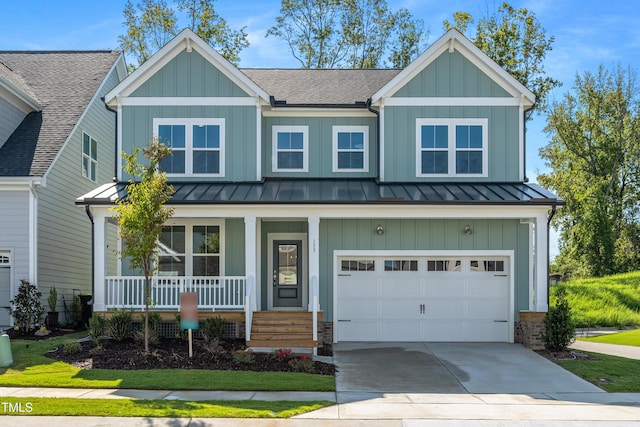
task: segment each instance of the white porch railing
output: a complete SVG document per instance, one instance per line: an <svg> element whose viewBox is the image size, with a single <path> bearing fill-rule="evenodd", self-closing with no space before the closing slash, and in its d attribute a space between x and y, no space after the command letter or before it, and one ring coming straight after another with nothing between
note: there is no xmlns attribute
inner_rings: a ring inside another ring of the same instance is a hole
<svg viewBox="0 0 640 427"><path fill-rule="evenodd" d="M246 278L242 276L206 276L200 277L184 276L177 277L153 276L151 286L151 304L154 309L167 310L180 310L180 292L196 292L199 310L245 310ZM145 309L144 291L145 278L138 276L117 276L105 278L105 304L107 309Z"/></svg>

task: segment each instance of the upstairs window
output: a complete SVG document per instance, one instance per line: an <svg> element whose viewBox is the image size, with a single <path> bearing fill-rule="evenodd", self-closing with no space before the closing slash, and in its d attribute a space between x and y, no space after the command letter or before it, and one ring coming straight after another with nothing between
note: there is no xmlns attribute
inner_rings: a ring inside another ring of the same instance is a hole
<svg viewBox="0 0 640 427"><path fill-rule="evenodd" d="M416 131L417 139L417 149L416 168L418 177L444 176L442 177L461 176L471 177L476 176L484 177L488 175L487 166L488 162L487 153L487 119L417 119Z"/></svg>
<svg viewBox="0 0 640 427"><path fill-rule="evenodd" d="M333 126L333 172L368 172L368 126Z"/></svg>
<svg viewBox="0 0 640 427"><path fill-rule="evenodd" d="M224 176L224 119L154 119L155 134L158 138L160 143L167 145L172 149L172 154L164 159L160 164L160 169L164 171L170 176L184 175L199 176Z"/></svg>
<svg viewBox="0 0 640 427"><path fill-rule="evenodd" d="M274 172L308 172L308 126L273 126L272 142L273 150L273 157L272 159Z"/></svg>
<svg viewBox="0 0 640 427"><path fill-rule="evenodd" d="M82 145L82 175L87 178L95 182L97 174L97 141L91 137L87 134L83 132L82 137L83 138Z"/></svg>

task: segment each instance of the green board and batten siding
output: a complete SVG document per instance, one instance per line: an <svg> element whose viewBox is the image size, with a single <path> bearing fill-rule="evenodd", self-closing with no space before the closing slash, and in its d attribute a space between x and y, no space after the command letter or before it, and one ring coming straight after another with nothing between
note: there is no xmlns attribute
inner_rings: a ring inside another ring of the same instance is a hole
<svg viewBox="0 0 640 427"><path fill-rule="evenodd" d="M267 177L303 177L324 178L349 177L356 178L377 176L377 136L376 117L363 111L363 117L267 117L263 119L263 129L265 153L263 155L263 174ZM272 155L273 145L272 136L273 126L302 126L308 126L309 144L309 167L308 172L273 172ZM369 144L368 148L369 164L368 172L333 172L333 130L333 126L368 126L369 132Z"/></svg>
<svg viewBox="0 0 640 427"><path fill-rule="evenodd" d="M352 250L357 251L378 250L382 251L401 250L447 250L451 251L472 250L513 250L515 266L515 311L514 316L517 321L520 310L527 310L529 306L528 282L529 278L529 229L527 224L521 224L519 220L498 219L492 220L402 219L322 219L320 225L320 305L324 313L324 318L329 321L333 319L333 293L335 289L333 282L333 255L335 250ZM461 232L465 225L470 225L474 231L470 237ZM383 225L385 232L382 236L377 235L374 230L378 225Z"/></svg>
<svg viewBox="0 0 640 427"><path fill-rule="evenodd" d="M206 178L212 181L256 181L256 107L250 106L140 106L133 107L123 107L122 131L123 147L124 152L131 152L134 146L145 146L153 137L153 118L221 118L225 120L225 141L224 145L225 167L225 176ZM181 177L180 181L202 181L202 178ZM125 174L124 179L130 179Z"/></svg>
<svg viewBox="0 0 640 427"><path fill-rule="evenodd" d="M512 96L460 53L456 51L452 53L445 51L423 70L403 87L394 93L393 97L507 97Z"/></svg>
<svg viewBox="0 0 640 427"><path fill-rule="evenodd" d="M132 97L245 97L250 96L217 68L195 51L189 52L183 51L165 65L131 94Z"/></svg>

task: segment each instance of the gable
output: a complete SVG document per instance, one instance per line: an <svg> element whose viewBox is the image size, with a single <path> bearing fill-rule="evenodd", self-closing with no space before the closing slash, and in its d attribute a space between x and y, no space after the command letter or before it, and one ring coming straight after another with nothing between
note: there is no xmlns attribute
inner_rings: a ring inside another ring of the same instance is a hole
<svg viewBox="0 0 640 427"><path fill-rule="evenodd" d="M190 52L183 50L155 73L131 94L132 97L245 97L251 95L240 87L199 53L194 50Z"/></svg>
<svg viewBox="0 0 640 427"><path fill-rule="evenodd" d="M407 83L395 92L394 97L510 97L509 93L458 51L450 52L446 50Z"/></svg>

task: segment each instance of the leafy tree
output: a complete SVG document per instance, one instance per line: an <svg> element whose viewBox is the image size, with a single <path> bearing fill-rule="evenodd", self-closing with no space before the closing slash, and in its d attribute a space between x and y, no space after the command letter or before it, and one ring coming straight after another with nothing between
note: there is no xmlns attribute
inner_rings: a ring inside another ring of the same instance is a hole
<svg viewBox="0 0 640 427"><path fill-rule="evenodd" d="M555 224L561 231L561 253L556 263L560 269L566 265L574 267L574 276L600 276L640 269L640 105L635 72L620 68L610 71L601 66L595 74L588 72L576 77L572 91L551 106L546 129L552 140L539 152L551 171L538 177L540 183L555 190L566 201L566 208L561 209L555 217Z"/></svg>
<svg viewBox="0 0 640 427"><path fill-rule="evenodd" d="M282 0L280 14L276 19L276 24L267 31L267 36L275 36L285 41L294 57L305 68L377 68L383 65L385 52L390 52L389 59L394 66L402 66L409 62L406 57L414 58L419 51L424 34L421 21L413 19L410 13L404 8L395 13L389 9L385 0Z"/></svg>
<svg viewBox="0 0 640 427"><path fill-rule="evenodd" d="M130 179L127 189L127 198L116 200L117 206L112 208L116 213L115 217L120 225L120 236L123 243L122 256L128 258L132 269L141 269L145 278L144 296L145 300L145 320L144 331L145 351L149 352L149 307L151 303L151 278L158 267L158 247L157 242L162 228L166 221L173 213L173 209L164 206L174 193L174 188L167 182L166 173L158 171L158 166L161 160L171 153L171 149L154 139L147 148L142 149L144 156L149 162L145 165L138 163L138 155L141 149L137 146L130 155L123 152L122 156L126 163L124 169L128 174L135 178L141 178L136 182Z"/></svg>
<svg viewBox="0 0 640 427"><path fill-rule="evenodd" d="M144 0L134 5L131 0L128 0L125 6L124 13L126 33L119 37L120 47L135 61L129 66L134 69L141 65L175 36L179 31L175 10L169 6L165 0ZM185 13L189 20L187 27L217 50L221 55L234 64L238 64L240 51L249 45L244 27L236 31L231 29L223 18L215 12L213 4L215 0L175 0L178 10Z"/></svg>
<svg viewBox="0 0 640 427"><path fill-rule="evenodd" d="M560 82L546 75L543 62L548 52L552 50L553 36L547 37L546 31L541 25L533 12L525 8L516 9L507 2L503 2L495 14L480 19L475 30L475 35L470 38L480 49L536 95L537 102L533 110L528 112L526 119L530 119L533 111L544 111L548 106L547 95L553 88L561 86ZM456 28L459 32L465 33L469 25L475 21L469 12L455 12L453 24L448 21L443 22L445 29Z"/></svg>

